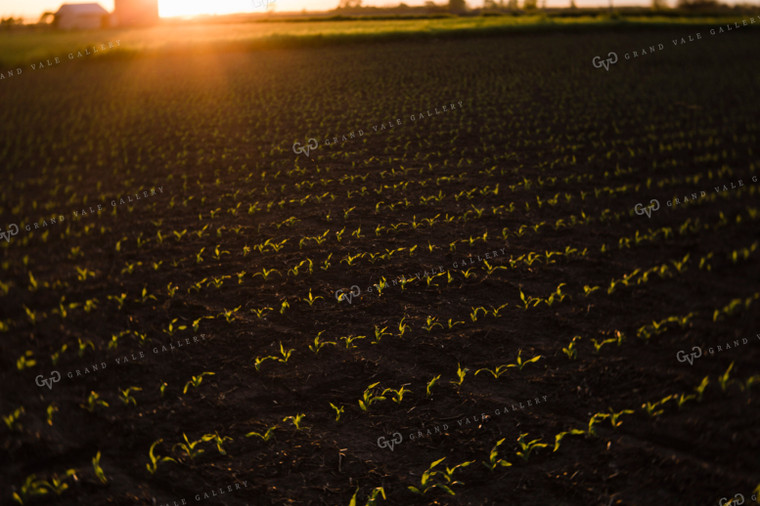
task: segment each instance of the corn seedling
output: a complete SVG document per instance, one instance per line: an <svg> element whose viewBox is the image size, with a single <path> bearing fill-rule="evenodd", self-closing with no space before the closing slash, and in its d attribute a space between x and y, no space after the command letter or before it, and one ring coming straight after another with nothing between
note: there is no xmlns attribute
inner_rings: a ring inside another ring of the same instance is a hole
<svg viewBox="0 0 760 506"><path fill-rule="evenodd" d="M24 354L17 359L16 364L17 370L21 371L22 370L33 367L37 362L33 358L33 353L31 350L27 350Z"/></svg>
<svg viewBox="0 0 760 506"><path fill-rule="evenodd" d="M393 398L391 400L399 405L403 399L404 394L409 392L412 390L407 389L405 383L400 389L396 390L389 388L384 389L382 393L383 396L389 392L393 394Z"/></svg>
<svg viewBox="0 0 760 506"><path fill-rule="evenodd" d="M21 429L21 425L19 422L21 415L25 413L25 407L21 406L8 415L3 415L2 417L4 422L8 429L12 431Z"/></svg>
<svg viewBox="0 0 760 506"><path fill-rule="evenodd" d="M142 388L138 387L127 387L129 388L120 391L121 395L120 399L125 405L129 405L131 403L136 406L137 404L136 400L131 394L132 391L142 391Z"/></svg>
<svg viewBox="0 0 760 506"><path fill-rule="evenodd" d="M457 373L458 381L450 381L450 383L460 388L462 384L466 375L466 373L470 370L467 368L462 368L460 363L458 366Z"/></svg>
<svg viewBox="0 0 760 506"><path fill-rule="evenodd" d="M335 405L331 402L330 405L336 413L336 417L335 421L337 422L339 421L341 416L344 412L346 407L342 405L340 408Z"/></svg>
<svg viewBox="0 0 760 506"><path fill-rule="evenodd" d="M378 494L382 495L383 500L387 500L383 487L375 487L370 493L364 506L375 506L377 499ZM358 486L348 506L358 506L357 499L357 495L359 491Z"/></svg>
<svg viewBox="0 0 760 506"><path fill-rule="evenodd" d="M529 433L523 433L518 437L517 441L521 448L521 450L516 452L516 455L522 458L527 461L533 451L539 448L543 448L548 447L548 444L543 443L539 443L540 439L536 439L529 442L525 442L525 438Z"/></svg>
<svg viewBox="0 0 760 506"><path fill-rule="evenodd" d="M379 381L368 386L363 393L361 398L358 402L359 406L362 411L367 411L370 406L374 403L386 399L382 394L376 396L376 392L373 390L379 385Z"/></svg>
<svg viewBox="0 0 760 506"><path fill-rule="evenodd" d="M542 358L542 355L538 355L528 360L523 361L521 355L521 349L519 349L515 364L509 364L508 367L518 367L520 371L527 365L531 363L536 362Z"/></svg>
<svg viewBox="0 0 760 506"><path fill-rule="evenodd" d="M154 474L157 470L158 464L164 462L176 462L176 460L170 457L164 456L155 456L154 450L157 445L163 441L163 439L159 439L152 444L149 450L149 456L150 462L146 463L146 468L150 474Z"/></svg>
<svg viewBox="0 0 760 506"><path fill-rule="evenodd" d="M203 372L197 376L192 376L190 380L186 383L183 389L183 394L186 394L189 387L192 386L196 388L201 384L204 376L216 375L214 372Z"/></svg>
<svg viewBox="0 0 760 506"><path fill-rule="evenodd" d="M184 442L179 442L172 446L172 451L175 451L178 447L181 452L183 452L192 460L206 451L200 448L195 449L199 444L206 441L206 439L202 437L201 439L191 442L188 438L184 432L183 434Z"/></svg>
<svg viewBox="0 0 760 506"><path fill-rule="evenodd" d="M80 404L80 408L81 407L92 413L97 406L109 407L108 403L100 398L100 397L95 391L91 391L89 395L85 404Z"/></svg>
<svg viewBox="0 0 760 506"><path fill-rule="evenodd" d="M725 392L728 385L732 382L729 378L730 373L735 363L732 361L729 366L724 373L720 376L718 376L718 381L722 391Z"/></svg>
<svg viewBox="0 0 760 506"><path fill-rule="evenodd" d="M359 339L363 339L367 337L365 336L356 336L351 335L347 336L343 336L338 339L344 340L346 349L353 349L357 346L353 344L353 342Z"/></svg>
<svg viewBox="0 0 760 506"><path fill-rule="evenodd" d="M213 434L206 434L202 436L202 441L214 441L217 447L219 454L223 455L227 454L223 447L224 441L232 441L233 438L226 436L221 436L216 432Z"/></svg>
<svg viewBox="0 0 760 506"><path fill-rule="evenodd" d="M498 458L498 447L506 440L503 438L497 442L491 450L489 456L489 460L482 462L485 467L491 471L493 471L497 467L508 467L512 465L511 463L502 459Z"/></svg>
<svg viewBox="0 0 760 506"><path fill-rule="evenodd" d="M266 430L263 434L253 431L246 434L245 437L251 437L253 436L258 437L264 441L264 442L268 442L271 438L274 432L278 425L273 425Z"/></svg>
<svg viewBox="0 0 760 506"><path fill-rule="evenodd" d="M402 317L402 318L399 323L398 327L399 333L399 338L402 338L406 331L410 329L411 327L407 324L403 323L406 317Z"/></svg>
<svg viewBox="0 0 760 506"><path fill-rule="evenodd" d="M426 397L428 397L429 398L432 394L431 390L432 388L437 382L441 377L441 375L439 374L433 378L427 383L426 388Z"/></svg>
<svg viewBox="0 0 760 506"><path fill-rule="evenodd" d="M433 328L438 327L443 328L443 324L437 323L437 317L427 316L426 324L424 326L423 324L423 329L428 330L426 331L431 332Z"/></svg>
<svg viewBox="0 0 760 506"><path fill-rule="evenodd" d="M475 376L484 371L490 373L496 380L509 369L510 365L504 364L498 366L493 370L487 368L483 368L479 369L475 372Z"/></svg>
<svg viewBox="0 0 760 506"><path fill-rule="evenodd" d="M325 346L330 345L336 345L336 342L332 341L321 342L320 339L321 334L325 331L320 331L314 340L314 344L309 345L309 349L316 354Z"/></svg>
<svg viewBox="0 0 760 506"><path fill-rule="evenodd" d="M576 347L577 341L581 340L581 336L575 335L567 347L563 347L562 350L568 357L571 361L577 359L577 349Z"/></svg>
<svg viewBox="0 0 760 506"><path fill-rule="evenodd" d="M300 413L295 416L287 416L283 418L282 422L292 421L293 424L296 428L296 430L300 430L302 429L300 425L300 424L302 420L306 416L304 413Z"/></svg>
<svg viewBox="0 0 760 506"><path fill-rule="evenodd" d="M94 473L99 480L103 484L107 484L108 481L102 468L100 464L101 454L99 450L96 455L93 457L92 462Z"/></svg>
<svg viewBox="0 0 760 506"><path fill-rule="evenodd" d="M585 435L586 431L579 429L571 429L570 431L566 431L559 433L555 435L555 443L554 447L553 452L555 452L559 449L561 440L566 436L571 435Z"/></svg>

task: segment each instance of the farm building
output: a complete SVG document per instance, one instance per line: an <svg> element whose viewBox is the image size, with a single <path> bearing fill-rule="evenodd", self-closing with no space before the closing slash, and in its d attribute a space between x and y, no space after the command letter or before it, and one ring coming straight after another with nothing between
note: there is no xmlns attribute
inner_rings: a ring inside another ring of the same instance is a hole
<svg viewBox="0 0 760 506"><path fill-rule="evenodd" d="M55 14L53 23L57 28L64 29L96 29L107 26L109 14L104 8L97 3L84 3L82 4L63 4Z"/></svg>
<svg viewBox="0 0 760 506"><path fill-rule="evenodd" d="M145 25L157 23L159 18L158 7L158 0L114 0L114 11L112 19L112 24L116 26Z"/></svg>

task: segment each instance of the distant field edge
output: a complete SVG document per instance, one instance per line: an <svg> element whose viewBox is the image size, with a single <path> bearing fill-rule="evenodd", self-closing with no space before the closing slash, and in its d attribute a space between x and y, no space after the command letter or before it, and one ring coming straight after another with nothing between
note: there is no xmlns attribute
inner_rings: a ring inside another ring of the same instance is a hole
<svg viewBox="0 0 760 506"><path fill-rule="evenodd" d="M685 27L691 29L707 29L748 19L751 15L742 16L699 18L654 18L650 17L617 19L577 20L557 18L544 18L536 22L481 26L448 26L440 25L412 27L380 26L371 31L333 31L297 34L285 33L253 34L233 40L208 38L195 41L157 45L141 42L133 31L119 47L96 56L88 57L88 61L104 59L129 59L149 56L198 54L223 51L247 51L273 49L284 49L379 43L402 41L419 41L447 39L464 39L496 36L553 33L596 33L630 31L665 31ZM21 47L12 40L13 35L0 35L0 72L71 52L83 51L92 44L119 38L120 32L116 30L82 32L78 40L59 41L49 48L36 41L26 41L26 47ZM760 23L755 26L749 24L743 27L756 34ZM44 34L49 39L55 34ZM756 19L760 19L760 14L755 14ZM8 54L12 47L15 51Z"/></svg>

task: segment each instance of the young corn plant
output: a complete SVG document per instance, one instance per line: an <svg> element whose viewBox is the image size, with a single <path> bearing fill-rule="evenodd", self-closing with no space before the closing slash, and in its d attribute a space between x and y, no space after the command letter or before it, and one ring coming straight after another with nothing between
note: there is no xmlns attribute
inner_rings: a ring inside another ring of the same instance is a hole
<svg viewBox="0 0 760 506"><path fill-rule="evenodd" d="M320 337L324 330L318 333L314 340L314 344L309 345L309 349L316 354L318 354L320 350L324 347L328 345L337 345L337 343L333 341L323 341L325 342L320 341Z"/></svg>
<svg viewBox="0 0 760 506"><path fill-rule="evenodd" d="M273 425L266 430L263 434L258 432L253 431L246 434L245 437L253 437L251 436L259 437L264 442L268 442L271 438L274 432L278 427L277 425Z"/></svg>
<svg viewBox="0 0 760 506"><path fill-rule="evenodd" d="M94 473L99 480L104 485L108 483L108 480L101 465L100 466L101 453L99 450L96 455L93 457L92 462Z"/></svg>
<svg viewBox="0 0 760 506"><path fill-rule="evenodd" d="M709 379L708 376L705 376L699 386L695 388L695 392L697 393L697 401L701 403L703 395L706 388L709 383Z"/></svg>
<svg viewBox="0 0 760 506"><path fill-rule="evenodd" d="M732 361L729 366L724 373L720 376L718 376L718 382L720 386L722 391L725 393L727 386L736 380L730 380L729 377L731 371L735 363Z"/></svg>
<svg viewBox="0 0 760 506"><path fill-rule="evenodd" d="M135 398L131 395L131 391L142 391L142 388L138 387L129 387L123 390L119 390L121 394L120 400L126 405L132 404L136 406L137 402Z"/></svg>
<svg viewBox="0 0 760 506"><path fill-rule="evenodd" d="M233 438L226 436L221 436L216 432L213 434L206 434L202 436L202 441L214 441L217 447L219 454L223 455L227 454L222 445L227 441L232 441Z"/></svg>
<svg viewBox="0 0 760 506"><path fill-rule="evenodd" d="M451 487L462 483L458 481L453 481L451 477L456 469L469 465L473 462L465 462L452 468L448 468L446 473L442 473L438 471L434 471L434 468L440 464L446 458L444 457L432 463L427 470L423 472L420 481L420 487L410 486L407 488L415 494L423 495L435 488L439 488L445 491L451 495L456 495ZM437 477L442 475L446 481L433 479Z"/></svg>
<svg viewBox="0 0 760 506"><path fill-rule="evenodd" d="M568 357L571 361L577 359L577 348L576 346L578 341L581 340L581 336L575 335L567 347L563 347L562 350Z"/></svg>
<svg viewBox="0 0 760 506"><path fill-rule="evenodd" d="M206 439L202 438L198 440L194 441L189 440L185 433L183 433L184 442L180 442L173 445L172 450L173 451L178 448L182 452L184 452L186 456L193 460L200 455L206 451L200 448L195 449L199 444L206 441Z"/></svg>
<svg viewBox="0 0 760 506"><path fill-rule="evenodd" d="M318 300L320 299L324 299L325 298L321 296L313 297L312 293L310 288L309 293L309 297L307 298L304 297L302 300L306 302L311 306Z"/></svg>
<svg viewBox="0 0 760 506"><path fill-rule="evenodd" d="M458 366L457 373L458 381L451 381L449 382L457 387L461 387L462 384L466 375L466 373L470 370L467 368L462 368L460 363Z"/></svg>
<svg viewBox="0 0 760 506"><path fill-rule="evenodd" d="M403 338L403 335L407 332L405 331L410 330L411 327L407 324L404 323L406 317L402 317L402 318L399 323L398 327L399 333L399 338Z"/></svg>
<svg viewBox="0 0 760 506"><path fill-rule="evenodd" d="M376 324L374 328L375 337L371 344L378 344L381 340L383 336L388 336L393 335L389 332L385 332L387 328L388 327L383 327L381 330Z"/></svg>
<svg viewBox="0 0 760 506"><path fill-rule="evenodd" d="M55 412L59 411L58 407L55 403L51 403L46 409L46 423L50 426L54 425L53 424L53 416Z"/></svg>
<svg viewBox="0 0 760 506"><path fill-rule="evenodd" d="M486 316L488 315L488 311L485 307L481 306L480 307L474 308L470 315L472 322L476 322L478 320L478 316L481 311Z"/></svg>
<svg viewBox="0 0 760 506"><path fill-rule="evenodd" d="M383 390L382 395L386 395L389 391L393 396L391 400L399 405L403 399L404 394L412 391L406 388L407 383L399 389L395 390L391 388L387 388Z"/></svg>
<svg viewBox="0 0 760 506"><path fill-rule="evenodd" d="M370 493L364 506L375 506L377 502L377 498L378 494L382 495L383 500L387 500L387 498L383 487L375 487ZM357 499L357 495L359 491L358 486L348 506L358 506Z"/></svg>
<svg viewBox="0 0 760 506"><path fill-rule="evenodd" d="M16 430L20 430L22 426L19 422L20 417L25 413L25 407L21 406L8 415L3 415L2 418L4 422L8 429L12 431Z"/></svg>
<svg viewBox="0 0 760 506"><path fill-rule="evenodd" d="M100 397L95 391L91 391L85 403L79 406L85 409L91 413L99 406L105 407L109 407L108 403L100 398Z"/></svg>
<svg viewBox="0 0 760 506"><path fill-rule="evenodd" d="M579 429L573 429L561 432L555 435L555 443L554 447L553 452L555 452L559 449L561 440L566 436L579 435L586 435L586 431Z"/></svg>
<svg viewBox="0 0 760 506"><path fill-rule="evenodd" d="M437 323L437 317L429 316L427 316L426 324L422 326L426 331L431 332L436 326L442 328L443 330L443 325L439 323Z"/></svg>
<svg viewBox="0 0 760 506"><path fill-rule="evenodd" d="M489 460L482 462L485 467L490 471L494 470L498 467L508 467L512 465L511 463L505 460L498 458L498 447L504 442L506 438L503 438L497 442L491 450L489 456Z"/></svg>
<svg viewBox="0 0 760 506"><path fill-rule="evenodd" d="M362 335L360 336L356 336L350 335L348 336L344 336L339 338L340 340L344 340L346 350L347 349L353 349L358 347L352 343L355 341L360 339L364 339L367 337Z"/></svg>
<svg viewBox="0 0 760 506"><path fill-rule="evenodd" d="M341 407L338 407L332 403L329 404L336 413L336 417L335 420L337 423L340 419L345 410L345 406L341 405Z"/></svg>
<svg viewBox="0 0 760 506"><path fill-rule="evenodd" d="M536 362L542 358L542 355L537 355L530 359L523 361L521 355L521 349L519 349L515 364L508 364L508 367L518 367L520 371L528 364Z"/></svg>
<svg viewBox="0 0 760 506"><path fill-rule="evenodd" d="M306 415L304 413L300 413L295 416L287 416L283 418L282 422L292 421L293 424L296 428L296 430L302 430L302 427L300 426L301 422Z"/></svg>
<svg viewBox="0 0 760 506"><path fill-rule="evenodd" d="M149 450L149 456L150 462L146 463L146 468L150 474L155 474L157 470L158 464L165 462L177 462L176 460L170 457L166 456L157 456L154 452L155 447L163 441L163 439L160 439L154 442L153 442Z"/></svg>
<svg viewBox="0 0 760 506"><path fill-rule="evenodd" d="M186 383L183 389L183 394L186 394L190 386L197 388L202 382L204 376L210 376L216 374L213 372L203 372L197 376L192 376L190 380Z"/></svg>
<svg viewBox="0 0 760 506"><path fill-rule="evenodd" d="M496 380L503 374L507 372L510 367L510 364L503 364L498 366L493 370L487 368L483 368L479 369L475 372L475 377L481 372L487 372L491 374Z"/></svg>
<svg viewBox="0 0 760 506"><path fill-rule="evenodd" d="M379 381L368 386L362 394L362 398L358 400L359 408L366 412L373 403L380 401L387 399L382 394L376 395L375 388L379 385Z"/></svg>
<svg viewBox="0 0 760 506"><path fill-rule="evenodd" d="M549 446L548 444L538 442L542 439L538 438L526 443L525 439L527 435L528 437L528 433L523 433L518 437L517 441L521 448L521 450L516 452L516 455L522 458L526 461L530 458L531 453L535 450L539 448L544 448Z"/></svg>
<svg viewBox="0 0 760 506"><path fill-rule="evenodd" d="M427 398L431 397L432 393L431 389L438 381L441 377L441 375L439 374L431 379L427 384L426 387L426 398Z"/></svg>

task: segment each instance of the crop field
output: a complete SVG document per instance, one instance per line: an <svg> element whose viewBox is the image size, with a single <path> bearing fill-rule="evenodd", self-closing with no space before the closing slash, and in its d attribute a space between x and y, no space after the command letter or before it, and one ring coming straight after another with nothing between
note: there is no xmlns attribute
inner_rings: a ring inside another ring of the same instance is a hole
<svg viewBox="0 0 760 506"><path fill-rule="evenodd" d="M0 225L0 416L0 504L445 505L750 505L760 492L760 264L760 105L759 30L740 24L731 29L706 26L527 33L270 49L88 58L24 73L0 81L2 186ZM612 52L619 61L595 68L591 59Z"/></svg>

